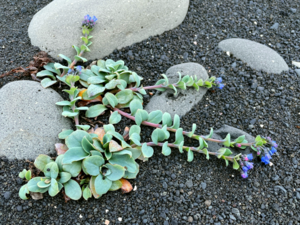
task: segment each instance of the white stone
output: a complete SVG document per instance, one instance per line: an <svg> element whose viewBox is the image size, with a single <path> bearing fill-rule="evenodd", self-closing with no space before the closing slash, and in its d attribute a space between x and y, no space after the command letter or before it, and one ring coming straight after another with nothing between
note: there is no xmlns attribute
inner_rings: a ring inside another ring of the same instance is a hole
<svg viewBox="0 0 300 225"><path fill-rule="evenodd" d="M69 57L74 57L75 51L71 48L74 44L80 47L82 43L80 39L81 34L81 24L83 19L86 14L95 15L98 19L92 35L94 37L90 52L83 56L89 59L98 59L108 55L115 50L141 41L151 36L157 35L174 28L181 24L185 17L189 6L189 0L93 0L56 0L47 5L34 16L29 26L28 32L33 46L37 46L42 50L47 52L53 57L58 58L58 54L63 54Z"/></svg>
<svg viewBox="0 0 300 225"><path fill-rule="evenodd" d="M61 107L55 105L56 102L63 100L58 93L51 89L43 89L40 84L40 83L32 81L17 81L9 83L0 89L0 155L4 155L9 159L34 159L40 154L46 154L55 153L55 149L54 144L60 142L57 135L64 129L72 129L71 120L66 118L61 115L62 111Z"/></svg>
<svg viewBox="0 0 300 225"><path fill-rule="evenodd" d="M174 97L173 90L168 90L164 92L159 92L154 95L150 100L150 102L146 105L145 110L149 112L157 110L161 110L163 112L168 112L173 116L176 114L180 116L184 116L187 112L191 110L194 105L201 101L207 90L206 88L200 87L198 91L192 87L190 87L186 90L182 90L178 88L178 93L177 97ZM188 75L192 76L196 75L198 80L200 79L207 80L208 76L207 72L204 67L199 64L195 63L184 63L182 64L176 65L168 69L166 73L170 84L176 83L178 80L178 72L180 72L182 76Z"/></svg>
<svg viewBox="0 0 300 225"><path fill-rule="evenodd" d="M284 71L288 71L289 67L281 56L277 52L265 45L252 41L246 39L234 38L230 38L232 39L227 39L220 42L218 46L220 48L227 53L228 51L232 54L237 58L243 61L249 65L252 69L266 71L264 72L279 74Z"/></svg>

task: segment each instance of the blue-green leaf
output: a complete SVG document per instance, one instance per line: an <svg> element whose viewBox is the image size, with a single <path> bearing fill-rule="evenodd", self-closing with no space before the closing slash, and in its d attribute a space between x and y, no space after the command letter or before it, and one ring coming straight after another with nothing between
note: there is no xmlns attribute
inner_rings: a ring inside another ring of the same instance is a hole
<svg viewBox="0 0 300 225"><path fill-rule="evenodd" d="M193 161L194 157L194 153L193 152L189 147L188 151L187 155L188 153L188 157L187 161L189 162Z"/></svg>
<svg viewBox="0 0 300 225"><path fill-rule="evenodd" d="M197 126L195 126L197 125L193 123L192 130L193 131L189 132L187 136L190 137L192 137L195 131Z"/></svg>
<svg viewBox="0 0 300 225"><path fill-rule="evenodd" d="M112 185L112 181L107 178L103 177L100 173L95 180L95 190L97 194L102 195L107 193L111 187Z"/></svg>
<svg viewBox="0 0 300 225"><path fill-rule="evenodd" d="M115 95L112 94L108 92L108 93L105 94L105 96L109 103L113 108L118 104L118 100Z"/></svg>
<svg viewBox="0 0 300 225"><path fill-rule="evenodd" d="M113 164L117 164L122 166L126 168L129 172L133 173L137 170L137 166L135 164L135 160L131 156L127 154L121 155L119 154L120 152L116 153L113 153L111 158L109 160L110 163Z"/></svg>
<svg viewBox="0 0 300 225"><path fill-rule="evenodd" d="M84 159L82 163L82 167L83 166L85 170L89 175L96 176L99 174L100 174L100 166L102 166L105 162L105 161L102 156L94 155L96 156L91 156Z"/></svg>
<svg viewBox="0 0 300 225"><path fill-rule="evenodd" d="M39 77L43 77L47 76L53 79L54 81L56 79L53 73L47 70L43 70L43 71L38 72L36 76Z"/></svg>
<svg viewBox="0 0 300 225"><path fill-rule="evenodd" d="M174 116L174 122L172 127L170 128L177 129L180 127L180 118L176 113Z"/></svg>
<svg viewBox="0 0 300 225"><path fill-rule="evenodd" d="M121 91L116 94L116 98L117 98L119 103L121 104L125 104L129 102L129 101L133 99L133 91L129 89L126 89Z"/></svg>
<svg viewBox="0 0 300 225"><path fill-rule="evenodd" d="M136 100L131 101L130 106L130 110L132 115L135 115L138 109L143 109L142 103L138 100L134 99Z"/></svg>
<svg viewBox="0 0 300 225"><path fill-rule="evenodd" d="M54 84L58 82L56 80L52 80L49 78L44 78L41 82L42 87L45 88L46 88L53 85Z"/></svg>
<svg viewBox="0 0 300 225"><path fill-rule="evenodd" d="M177 129L175 136L176 136L176 140L175 140L174 144L179 144L184 141L183 133L182 135L183 130L184 129L181 128Z"/></svg>
<svg viewBox="0 0 300 225"><path fill-rule="evenodd" d="M163 114L162 120L163 122L163 126L166 125L169 127L172 125L172 118L170 114L166 112Z"/></svg>
<svg viewBox="0 0 300 225"><path fill-rule="evenodd" d="M122 178L125 174L125 168L121 166L116 164L115 165L109 164L104 165L112 172L110 174L106 176L108 179L112 181L116 181Z"/></svg>
<svg viewBox="0 0 300 225"><path fill-rule="evenodd" d="M74 148L70 148L64 155L63 162L63 164L70 164L75 161L80 161L85 158L89 156L89 154L84 151L82 147L72 147Z"/></svg>
<svg viewBox="0 0 300 225"><path fill-rule="evenodd" d="M46 177L50 177L56 179L58 176L59 170L58 166L56 162L49 162L45 167L43 171Z"/></svg>
<svg viewBox="0 0 300 225"><path fill-rule="evenodd" d="M91 118L93 118L98 116L105 112L107 109L104 105L100 104L92 106L86 111L86 117Z"/></svg>
<svg viewBox="0 0 300 225"><path fill-rule="evenodd" d="M92 194L90 189L87 185L84 189L83 187L83 197L86 201L87 200L92 197Z"/></svg>
<svg viewBox="0 0 300 225"><path fill-rule="evenodd" d="M145 158L149 158L153 156L154 152L153 148L149 146L148 147L146 143L145 142L142 146L142 153Z"/></svg>
<svg viewBox="0 0 300 225"><path fill-rule="evenodd" d="M162 120L162 112L159 110L155 110L157 111L153 111L150 113L147 121L155 124L159 124Z"/></svg>
<svg viewBox="0 0 300 225"><path fill-rule="evenodd" d="M66 164L62 166L63 171L70 173L72 177L77 177L80 172L81 172L82 166L82 162L80 161L75 161L70 164Z"/></svg>
<svg viewBox="0 0 300 225"><path fill-rule="evenodd" d="M24 200L28 199L26 195L27 194L29 194L29 191L27 187L27 184L26 184L22 186L19 191L19 197Z"/></svg>
<svg viewBox="0 0 300 225"><path fill-rule="evenodd" d="M135 121L137 125L140 125L143 121L147 121L148 117L148 115L147 111L142 109L138 109L135 115Z"/></svg>
<svg viewBox="0 0 300 225"><path fill-rule="evenodd" d="M51 184L48 190L49 195L52 197L53 197L59 193L59 189L58 184L56 180L57 179L51 178Z"/></svg>
<svg viewBox="0 0 300 225"><path fill-rule="evenodd" d="M168 142L167 141L163 144L162 149L162 154L166 156L169 156L171 153L171 149L168 145Z"/></svg>
<svg viewBox="0 0 300 225"><path fill-rule="evenodd" d="M116 124L120 122L121 120L121 115L117 112L119 111L117 111L113 112L110 116L109 121L110 124Z"/></svg>
<svg viewBox="0 0 300 225"><path fill-rule="evenodd" d="M231 142L230 135L231 134L227 134L226 138L224 140L223 145L227 147L230 147Z"/></svg>
<svg viewBox="0 0 300 225"><path fill-rule="evenodd" d="M80 199L82 195L82 191L79 184L74 180L70 179L67 183L63 184L65 190L65 194L71 199L74 200L78 200Z"/></svg>

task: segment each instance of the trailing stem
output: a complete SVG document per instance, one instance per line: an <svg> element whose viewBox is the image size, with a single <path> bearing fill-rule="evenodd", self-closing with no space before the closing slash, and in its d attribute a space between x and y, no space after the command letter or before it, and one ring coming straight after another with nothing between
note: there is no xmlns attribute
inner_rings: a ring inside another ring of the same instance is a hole
<svg viewBox="0 0 300 225"><path fill-rule="evenodd" d="M194 147L192 147L182 146L183 150L188 151L188 149L195 152L205 154L206 156L206 153L202 150L200 150ZM147 146L157 147L155 146L163 147L164 143L159 143L155 144L154 142L146 142ZM222 156L229 161L233 162L233 159L239 157L241 154L233 156ZM168 143L168 147L175 148L179 148L179 145L171 143ZM208 154L211 155L216 156L216 157L220 154L217 152L209 152L208 150ZM138 147L138 146L134 144L130 146L133 148ZM142 145L145 143L141 143Z"/></svg>
<svg viewBox="0 0 300 225"><path fill-rule="evenodd" d="M224 140L219 140L211 138L208 138L202 135L201 135L194 134L190 137L197 140L199 140L199 136L200 137L207 141L219 143L221 144L224 143ZM132 120L135 121L135 117L117 108L113 108L113 110L118 112L119 114ZM150 122L144 121L143 120L142 124L148 126L156 128L162 128L163 126L159 124L155 124ZM240 143L241 146L251 146L255 144L256 143ZM169 128L168 126L167 130L172 132L176 132L177 130L178 129ZM183 131L182 134L188 136L190 132Z"/></svg>
<svg viewBox="0 0 300 225"><path fill-rule="evenodd" d="M74 59L73 61L69 66L70 69L74 69L74 66L77 64L78 60ZM80 54L77 56L80 56L81 57L85 51L86 50L81 50ZM64 70L63 73L59 76L62 77L66 74ZM85 34L86 39L88 36L88 34Z"/></svg>

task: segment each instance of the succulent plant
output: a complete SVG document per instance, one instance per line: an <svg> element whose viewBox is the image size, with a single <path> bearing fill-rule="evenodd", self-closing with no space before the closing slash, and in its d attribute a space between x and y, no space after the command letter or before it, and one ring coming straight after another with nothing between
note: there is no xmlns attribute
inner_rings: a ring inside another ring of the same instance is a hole
<svg viewBox="0 0 300 225"><path fill-rule="evenodd" d="M24 170L18 175L29 182L21 187L19 194L22 199L27 199L26 195L32 192L49 193L50 196L55 196L63 189L66 196L76 201L82 197L87 200L92 197L98 198L110 191L121 189L123 193L131 192L132 186L126 179L135 179L139 171L139 165L136 160L147 161L154 153L153 147L158 146L162 148L162 155L169 156L173 148L178 149L180 153L186 153L188 162L194 161L194 153L204 154L207 160L214 156L224 161L227 167L231 162L234 170L240 170L242 178L247 178L249 170L253 169L254 164L250 162L253 158L253 154L233 154L230 148L238 148L242 150L248 147L266 164L270 163L271 156L277 151L277 143L269 137L257 136L255 142L249 144L243 135L232 141L230 133L222 140L213 139L213 128L208 135L199 135L195 134L197 126L193 123L191 131L184 131L180 126L180 117L176 114L173 119L169 113L157 110L149 113L143 109L143 96L147 94L147 90L165 91L167 89L173 89L175 96L178 88L184 90L190 87L195 89L216 87L223 89L222 78L211 77L206 80L198 79L194 76L186 75L182 77L180 72L178 82L170 84L166 75L153 86L144 87L141 85L142 77L131 71L125 66L123 61L100 60L88 70L80 66L75 66L78 60L86 61L81 55L88 50L91 43L89 34L92 30L96 19L87 15L83 23L84 44L79 48L74 46L77 53L73 62L67 56L59 55L68 62L68 66L64 66L58 63L47 64L44 71L40 72L37 76L49 76L40 82L45 88L57 82L56 78L70 89L63 90L70 95L68 100L55 103L63 107L63 116L73 119L77 130L64 130L58 135L60 139L65 140L65 144L59 143L55 145L58 155L55 160L46 155L39 155L34 163L35 167L44 173L44 177L32 177L31 171ZM92 128L88 125L81 125L79 121L80 112L85 110L85 117L93 118L103 115L108 109L112 112L109 118L109 124L99 128ZM126 128L123 136L116 131L114 125L121 121L122 116L133 120L137 124ZM141 142L141 125L155 128L151 135L151 142ZM195 147L185 146L184 136L198 140L199 145ZM208 142L215 142L223 145L216 153L208 150ZM175 132L175 139L174 143L169 143L170 132ZM83 88L79 89L76 83L80 83ZM124 108L128 108L130 113L123 111Z"/></svg>

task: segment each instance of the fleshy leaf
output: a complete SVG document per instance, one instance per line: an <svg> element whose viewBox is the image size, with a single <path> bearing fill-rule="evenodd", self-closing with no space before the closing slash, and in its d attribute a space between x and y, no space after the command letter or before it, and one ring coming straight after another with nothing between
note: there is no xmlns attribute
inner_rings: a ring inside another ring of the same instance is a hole
<svg viewBox="0 0 300 225"><path fill-rule="evenodd" d="M109 190L110 191L114 191L119 190L122 186L122 182L119 180L115 181L114 182L113 180L112 185Z"/></svg>
<svg viewBox="0 0 300 225"><path fill-rule="evenodd" d="M162 154L166 156L169 156L171 153L171 149L168 145L168 142L167 141L163 144L162 149Z"/></svg>
<svg viewBox="0 0 300 225"><path fill-rule="evenodd" d="M162 116L163 116L162 112L159 110L155 110L157 111L153 111L150 113L147 121L155 124L159 124L162 120Z"/></svg>
<svg viewBox="0 0 300 225"><path fill-rule="evenodd" d="M98 116L103 114L101 113L104 113L107 109L104 105L100 104L92 106L86 111L86 117L91 118L97 117Z"/></svg>
<svg viewBox="0 0 300 225"><path fill-rule="evenodd" d="M62 166L63 170L64 171L70 173L72 177L77 177L81 170L82 166L82 162L80 161L75 161L70 164L66 164Z"/></svg>
<svg viewBox="0 0 300 225"><path fill-rule="evenodd" d="M103 177L100 173L95 180L95 190L97 194L102 195L107 193L111 187L112 185L112 181L107 178Z"/></svg>
<svg viewBox="0 0 300 225"><path fill-rule="evenodd" d="M55 144L55 148L58 156L59 155L65 154L65 153L68 149L68 147L64 144L60 143L56 143L58 144Z"/></svg>
<svg viewBox="0 0 300 225"><path fill-rule="evenodd" d="M79 185L76 181L71 179L67 183L63 184L65 191L65 193L70 199L75 200L79 200L81 198L82 194L82 193L81 189Z"/></svg>
<svg viewBox="0 0 300 225"><path fill-rule="evenodd" d="M49 162L53 162L53 161L49 156L42 154L40 155L36 158L34 163L35 167L42 171L43 171L45 167Z"/></svg>
<svg viewBox="0 0 300 225"><path fill-rule="evenodd" d="M109 121L110 124L116 124L120 122L121 120L121 115L117 112L119 111L117 111L113 112L110 116Z"/></svg>
<svg viewBox="0 0 300 225"><path fill-rule="evenodd" d="M80 161L88 156L89 154L84 151L83 148L79 147L73 147L75 148L71 148L64 154L63 163L64 164L70 164L75 161Z"/></svg>
<svg viewBox="0 0 300 225"><path fill-rule="evenodd" d="M125 168L119 165L115 164L116 165L107 164L105 165L111 172L112 173L106 176L109 180L114 181L116 181L120 179L124 176L125 172Z"/></svg>
<svg viewBox="0 0 300 225"><path fill-rule="evenodd" d="M187 161L189 162L193 161L194 157L194 153L193 152L189 147L188 152L188 157Z"/></svg>
<svg viewBox="0 0 300 225"><path fill-rule="evenodd" d="M84 159L82 163L82 165L85 170L89 175L96 176L100 174L100 166L102 166L105 162L105 161L102 156L94 155L96 156L91 156Z"/></svg>

